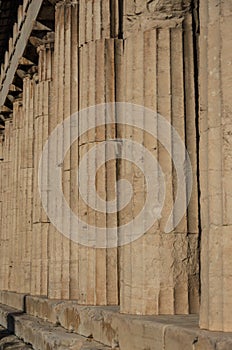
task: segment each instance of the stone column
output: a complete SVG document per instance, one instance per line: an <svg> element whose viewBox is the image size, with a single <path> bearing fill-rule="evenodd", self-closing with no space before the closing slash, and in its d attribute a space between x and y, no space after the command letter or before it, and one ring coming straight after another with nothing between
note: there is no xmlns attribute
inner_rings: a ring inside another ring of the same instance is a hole
<svg viewBox="0 0 232 350"><path fill-rule="evenodd" d="M72 113L76 112L78 108L78 89L77 91L78 77L78 1L61 1L56 4L55 25L54 65L53 78L54 80L52 92L52 111L48 126L50 134L58 124L62 123L65 118L70 117ZM62 298L67 299L71 297L78 300L78 289L77 285L78 277L78 246L72 243L70 239L57 231L53 225L49 225L48 252L49 250L48 293L49 298ZM63 192L68 203L70 202L71 186L70 180L71 176L71 156L69 152L63 163L62 175L63 185ZM68 139L64 140L60 136L60 140L57 146L57 154L61 154L63 150L63 143L70 139L70 134L65 134ZM78 156L78 152L72 157ZM53 181L51 177L47 181Z"/></svg>
<svg viewBox="0 0 232 350"><path fill-rule="evenodd" d="M19 219L18 228L20 237L19 244L19 258L21 262L20 267L19 282L18 291L24 293L30 293L31 269L32 236L32 209L33 187L33 169L34 161L33 163L34 123L34 83L29 74L23 81L23 116L21 134L21 141L20 152L21 150L20 161L19 182L20 190L19 199L21 204L19 210Z"/></svg>
<svg viewBox="0 0 232 350"><path fill-rule="evenodd" d="M89 106L93 106L97 104L115 101L115 45L117 40L113 39L101 39L86 44L80 48L79 59L80 75L79 88L80 86L79 109L81 110ZM117 248L106 249L106 246L99 249L92 247L88 247L80 246L79 253L79 279L80 297L79 301L83 304L89 303L99 305L103 305L118 304L118 263ZM92 176L96 173L96 191L94 195L90 194L92 190L87 182L84 190L87 197L94 196L95 203L97 203L96 192L105 201L116 197L114 187L116 180L116 161L113 160L98 169L100 162L105 160L108 150L107 145L102 153L96 151L95 164L91 163L88 157L85 165L86 173ZM101 227L105 228L107 233L107 227L117 227L117 208L115 208L115 212L111 214L102 213L85 204L79 196L79 205L78 212L82 220L96 227L96 241L98 232L97 228ZM109 139L114 139L116 136L114 121L115 116L112 116L112 126L103 127L105 126L98 127L94 130L90 130L80 138L79 143L80 160L93 146L97 147ZM88 128L90 124L88 117L84 120L79 121ZM100 115L96 115L96 121L99 116ZM81 179L82 183L86 180Z"/></svg>
<svg viewBox="0 0 232 350"><path fill-rule="evenodd" d="M1 130L0 137L0 220L1 218L0 225L0 236L2 241L2 228L3 210L3 204L4 206L3 197L3 156L4 139L4 135L2 131ZM1 256L0 275L0 287L2 290L3 282L3 251L1 250Z"/></svg>
<svg viewBox="0 0 232 350"><path fill-rule="evenodd" d="M86 43L100 39L105 38L116 37L118 32L117 26L118 16L118 0L110 0L112 1L104 0L94 0L96 1L88 0L84 0L79 2L79 46L82 46Z"/></svg>
<svg viewBox="0 0 232 350"><path fill-rule="evenodd" d="M232 245L231 194L232 189L231 174L232 158L231 147L232 143L231 116L232 105L231 100L231 84L232 80L231 67L232 62L231 57L231 25L232 15L231 2L204 1L200 3L200 70L199 74L200 84L200 171L202 235L201 246L201 296L200 327L214 331L232 331L232 302L231 297L232 275Z"/></svg>
<svg viewBox="0 0 232 350"><path fill-rule="evenodd" d="M3 184L4 164L3 159L4 161L4 134L5 133L1 132L0 137L0 183L0 210L1 208L0 215L1 220L0 223L0 235L2 243L3 243L3 219L4 207L3 188L4 190ZM4 259L3 258L4 251L2 248L2 244L1 247L1 251L0 249L1 255L0 274L0 289L3 290L4 288L3 278L4 274L4 267L3 263Z"/></svg>
<svg viewBox="0 0 232 350"><path fill-rule="evenodd" d="M8 119L5 123L3 150L1 168L1 189L2 207L1 230L1 266L2 264L1 273L1 289L6 290L9 288L9 280L11 261L12 256L10 250L10 230L9 223L10 225L9 214L11 200L10 196L11 164L10 148L12 128L12 122Z"/></svg>
<svg viewBox="0 0 232 350"><path fill-rule="evenodd" d="M2 224L1 230L2 234L1 239L2 243L1 247L2 273L2 279L1 289L6 290L22 292L30 292L31 264L31 243L32 221L32 180L33 157L32 153L33 147L33 88L30 77L28 76L24 78L24 85L23 100L19 99L13 103L13 118L5 122L4 138L2 171L1 172L2 194L3 201L1 219Z"/></svg>
<svg viewBox="0 0 232 350"><path fill-rule="evenodd" d="M17 180L17 168L18 170L17 163L18 159L17 156L17 152L18 132L17 127L16 111L14 107L14 109L12 124L11 147L11 163L12 165L11 170L11 174L7 175L11 178L10 189L11 187L11 196L10 200L11 208L10 207L12 217L10 223L9 237L10 245L9 259L10 261L9 266L10 264L9 285L9 290L13 290L18 287L15 286L16 278L15 280L16 274L16 270L18 262L15 254L15 244L17 244L17 239L14 239L17 237L16 232L17 229L16 224L16 214L17 210L16 206L17 198L16 200L17 186L16 182Z"/></svg>
<svg viewBox="0 0 232 350"><path fill-rule="evenodd" d="M50 130L77 111L89 106L99 103L114 101L115 97L114 86L114 39L105 39L110 37L110 14L109 1L85 1L80 2L74 1L63 1L56 4L56 18L54 64L54 78L53 101L54 110L50 122ZM78 299L79 303L83 304L102 305L118 303L118 284L117 249L109 250L83 246L71 240L72 237L65 237L50 224L49 231L49 298L67 298ZM79 195L77 185L77 172L80 159L95 144L105 141L107 137L114 137L114 131L103 127L96 131L89 131L73 144L66 156L63 165L63 191L65 198L76 215L80 215L81 219L95 225L105 226L115 219L116 215L109 217L96 212L82 201ZM97 187L103 197L111 196L111 180L116 174L115 163L106 166L97 177ZM96 157L96 164L92 164L87 159L86 166L86 171L94 174L98 161ZM66 135L67 139L59 142L56 152L63 152L62 141L67 142L72 132L70 129L70 135ZM87 198L90 184L86 183ZM88 118L79 122L88 124Z"/></svg>
<svg viewBox="0 0 232 350"><path fill-rule="evenodd" d="M3 232L3 227L4 207L4 136L4 132L1 132L0 137L0 211L0 219L1 217L0 226L0 234L2 245L1 243L0 249L1 255L0 274L0 289L3 290L4 288L4 268L5 270L4 261L4 253L5 255L4 248L4 244L3 237L4 239Z"/></svg>
<svg viewBox="0 0 232 350"><path fill-rule="evenodd" d="M19 255L19 248L21 237L19 233L19 225L21 219L19 215L19 209L22 203L21 204L19 196L20 192L19 179L20 175L21 157L21 144L22 114L22 100L20 99L15 101L13 105L13 124L12 147L13 147L12 154L12 176L13 176L11 189L12 197L12 207L11 236L11 249L10 254L12 262L10 264L10 271L11 271L9 284L9 288L12 292L18 290L21 277L20 274L20 269L21 261Z"/></svg>
<svg viewBox="0 0 232 350"><path fill-rule="evenodd" d="M15 217L12 223L12 232L11 253L12 261L11 266L12 272L10 282L11 283L10 290L15 291L21 291L23 287L24 283L23 266L21 249L22 239L22 207L25 208L25 201L26 203L25 195L22 194L22 185L21 160L23 156L22 146L25 135L25 131L23 128L24 124L23 120L24 116L23 107L23 103L22 99L21 99L13 103L13 122L15 135L14 136L15 149L13 163L15 164L14 171L15 187L12 188L15 199L14 205L16 210L13 210Z"/></svg>
<svg viewBox="0 0 232 350"><path fill-rule="evenodd" d="M31 293L34 295L47 295L48 291L48 237L49 221L41 203L38 185L38 171L40 158L42 154L42 150L48 138L48 129L49 119L51 116L51 89L53 70L53 59L54 41L53 34L48 34L43 43L37 50L39 55L38 72L34 77L35 84L34 89L35 98L34 109L34 149L33 153L34 161L33 184L33 233L32 258ZM43 173L47 174L47 169L43 169Z"/></svg>
<svg viewBox="0 0 232 350"><path fill-rule="evenodd" d="M145 146L157 158L165 176L166 196L161 218L140 239L120 248L120 300L121 312L137 314L183 314L194 313L198 311L198 292L199 287L198 278L198 214L196 176L196 146L195 123L193 35L191 29L191 13L177 25L178 19L163 24L161 28L155 21L149 23L160 28L151 30L145 27L146 30L136 34L136 23L130 28L125 26L126 39L124 43L124 73L122 67L123 84L116 89L122 90L120 100L135 103L149 108L159 113L171 123L179 134L189 151L193 169L193 192L191 202L191 211L189 218L186 214L176 228L170 233L165 233L164 229L169 215L173 207L177 189L176 174L170 157L160 143L145 132L126 128L119 130L120 135L136 140ZM133 219L143 207L146 193L143 174L130 164L122 163L120 173L121 177L126 177L133 185L133 200L119 215L119 222L122 224ZM171 129L167 129L169 140L173 153L177 151L171 137ZM144 126L149 127L145 112L143 119ZM182 185L186 202L187 202L186 184ZM149 171L149 164L145 163L143 172ZM157 132L159 138L159 123L156 124ZM133 124L133 113L130 120Z"/></svg>

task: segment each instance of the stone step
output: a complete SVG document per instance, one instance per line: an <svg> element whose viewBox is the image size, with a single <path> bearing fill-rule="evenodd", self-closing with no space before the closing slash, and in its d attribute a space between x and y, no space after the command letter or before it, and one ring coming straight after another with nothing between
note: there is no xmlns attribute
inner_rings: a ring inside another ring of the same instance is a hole
<svg viewBox="0 0 232 350"><path fill-rule="evenodd" d="M85 341L84 346L88 346L94 344L88 341L94 339L96 342L107 345L105 347L101 345L100 349L104 349L139 350L232 350L232 333L203 331L199 329L199 322L198 315L174 315L148 316L121 314L118 307L114 306L84 306L78 305L77 301L59 300L53 300L42 297L38 297L26 295L17 295L17 293L7 292L2 292L0 295L0 302L6 302L11 305L15 305L19 309L23 310L27 313L16 316L16 321L15 325L16 329L20 329L20 322L26 324L33 318L33 324L41 325L36 332L44 332L42 324L49 324L48 336L54 329L58 332L60 329L71 337L84 337ZM0 323L7 327L6 316L2 316L3 311L6 306L0 307ZM8 326L14 331L11 320L11 316L8 316ZM32 327L27 325L30 330Z"/></svg>
<svg viewBox="0 0 232 350"><path fill-rule="evenodd" d="M121 314L118 307L114 306L80 306L76 301L58 300L50 300L45 298L30 296L26 296L25 303L26 313L36 316L49 321L54 324L58 324L66 329L87 337L92 337L97 341L110 346L115 347L119 346L121 350L215 350L232 350L232 333L210 332L199 329L199 322L198 315L178 315L172 316L168 315L154 316L148 316Z"/></svg>
<svg viewBox="0 0 232 350"><path fill-rule="evenodd" d="M33 348L29 345L24 343L24 342L14 335L10 334L10 332L6 329L0 326L0 350L33 350Z"/></svg>
<svg viewBox="0 0 232 350"><path fill-rule="evenodd" d="M90 338L71 333L61 327L24 313L14 308L1 304L0 305L0 324L21 339L26 343L31 344L34 350L106 350L110 348L99 343ZM29 347L23 347L17 349L32 349Z"/></svg>

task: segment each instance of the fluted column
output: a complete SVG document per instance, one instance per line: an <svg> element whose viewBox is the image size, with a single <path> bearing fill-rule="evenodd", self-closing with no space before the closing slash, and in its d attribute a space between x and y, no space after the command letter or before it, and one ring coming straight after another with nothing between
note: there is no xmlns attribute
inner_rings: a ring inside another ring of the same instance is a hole
<svg viewBox="0 0 232 350"><path fill-rule="evenodd" d="M1 288L6 290L9 288L10 280L9 276L10 276L12 264L12 257L10 249L10 235L11 229L10 225L11 223L10 216L11 196L11 188L12 172L11 165L12 167L11 156L11 148L10 150L12 139L11 140L12 132L12 121L8 120L5 123L4 138L4 142L2 139L2 150L1 175L1 196L2 200L1 233Z"/></svg>
<svg viewBox="0 0 232 350"><path fill-rule="evenodd" d="M4 136L3 149L3 161L1 165L1 188L2 208L1 229L1 239L2 243L1 248L2 252L1 265L2 266L1 271L1 288L3 289L7 289L7 278L8 274L7 265L8 264L7 259L7 239L6 235L5 226L6 218L5 218L7 202L6 204L6 178L7 180L6 164L7 156L6 151L7 135L8 133L7 124L5 124Z"/></svg>
<svg viewBox="0 0 232 350"><path fill-rule="evenodd" d="M34 116L34 83L29 74L24 78L23 83L22 118L22 127L20 135L20 165L18 181L19 187L20 187L19 200L21 204L19 208L19 213L18 232L20 236L19 245L19 258L21 262L19 269L20 269L18 280L18 291L24 293L30 293L31 269L32 236L32 209L33 187L33 167L34 163L33 160Z"/></svg>
<svg viewBox="0 0 232 350"><path fill-rule="evenodd" d="M158 161L163 171L166 190L166 196L162 212L162 218L155 223L140 239L120 248L120 300L121 312L139 314L183 314L194 313L198 311L199 286L198 279L198 233L196 173L196 146L195 119L194 82L193 66L194 62L193 49L193 36L191 30L191 21L187 20L176 28L156 29L130 35L124 42L124 66L122 84L116 88L122 90L120 99L147 107L160 114L174 127L189 150L193 171L193 190L191 202L191 212L187 219L187 213L171 233L165 233L164 229L174 204L177 188L177 182L175 170L170 156L160 142L159 138L160 126L155 117L152 122L156 124L158 140L152 137L145 131L119 128L120 136L133 139L146 147ZM123 224L134 219L142 209L146 198L146 187L145 183L146 173L150 171L149 164L144 162L143 171L145 175L134 166L122 161L120 175L128 180L133 185L133 198L126 208L119 215L119 223ZM172 150L172 154L179 151L172 139L171 128L166 129L167 142ZM143 125L149 130L149 122L145 111L143 117ZM182 189L187 204L186 182ZM133 123L133 113L131 113L131 120L126 121ZM175 223L175 210L172 217ZM147 221L145 212L143 220Z"/></svg>
<svg viewBox="0 0 232 350"><path fill-rule="evenodd" d="M70 117L72 113L76 112L78 108L78 96L77 92L78 74L78 57L77 53L78 45L78 1L61 1L56 3L55 24L54 64L53 77L52 100L52 109L48 124L49 134L53 131L56 126L63 122L65 118ZM77 299L78 297L77 290L77 276L78 272L77 245L73 245L70 239L57 230L53 225L49 225L48 252L49 250L48 287L48 296L51 298L62 298L67 299L71 297ZM62 174L62 182L64 196L69 203L70 201L71 185L70 181L71 165L70 151L63 163ZM61 155L63 150L63 144L70 139L70 133L65 133L65 140L60 137L57 147L57 155ZM48 182L54 180L49 177ZM73 292L71 296L70 292L71 288ZM57 207L61 204L57 202Z"/></svg>
<svg viewBox="0 0 232 350"><path fill-rule="evenodd" d="M116 98L115 83L115 77L116 53L115 48L117 39L101 39L86 44L80 48L80 61L79 63L80 75L79 109L81 110L89 106L93 106L101 103L114 102ZM89 303L99 305L118 304L118 258L117 247L111 248L107 248L107 244L100 249L90 245L92 244L89 240L89 247L80 246L79 255L79 273L80 303L84 304ZM96 147L95 160L93 164L87 154L87 160L84 166L86 173L90 176L89 181L96 173L96 188L94 192L89 183L84 184L85 178L81 179L85 194L88 199L91 195L97 204L97 194L105 201L115 199L115 191L114 186L116 182L116 161L112 160L99 168L99 164L106 160L108 149L107 144L101 153L97 149L109 139L115 139L116 135L115 120L115 116L113 115L111 125L96 127L96 130L90 130L80 137L79 144L80 159L89 152L92 147ZM117 207L113 213L106 213L107 205L107 201L105 204L105 212L101 212L84 203L79 195L79 203L78 212L81 219L96 228L96 243L98 240L98 228L101 227L106 230L106 234L105 238L107 243L107 227L117 227ZM90 123L89 118L82 118L83 127L89 128ZM103 117L96 112L94 123L97 126L97 118ZM103 108L100 113L105 113ZM90 124L94 125L92 119Z"/></svg>
<svg viewBox="0 0 232 350"><path fill-rule="evenodd" d="M21 218L19 214L19 211L22 204L20 196L20 187L19 180L20 176L21 158L21 148L22 126L22 112L23 108L21 99L14 101L13 108L13 125L12 146L13 148L12 153L12 184L11 188L12 204L11 239L11 253L10 251L11 260L10 267L11 271L9 285L9 289L13 291L19 290L20 279L22 279L20 268L22 262L19 253L20 253L19 249L21 238L19 231L19 227Z"/></svg>
<svg viewBox="0 0 232 350"><path fill-rule="evenodd" d="M232 275L232 266L231 253L232 249L231 214L231 171L232 161L231 146L232 142L231 125L231 95L230 90L232 78L231 71L231 21L232 17L231 2L204 1L200 3L200 70L199 74L200 82L200 171L202 236L201 247L201 296L200 327L214 331L232 331L232 302L231 297Z"/></svg>
<svg viewBox="0 0 232 350"><path fill-rule="evenodd" d="M48 129L49 119L51 116L51 89L53 69L53 61L54 39L53 34L48 34L46 38L44 38L44 43L37 50L39 55L38 72L34 78L35 83L34 90L35 97L34 110L34 147L33 154L34 160L33 183L33 234L32 257L31 262L32 266L31 285L31 293L34 295L47 295L48 291L48 238L49 220L42 206L39 193L38 182L39 161L42 154L42 150L48 138L49 133ZM47 173L47 169L42 169L44 175ZM44 177L48 182L48 178Z"/></svg>
<svg viewBox="0 0 232 350"><path fill-rule="evenodd" d="M110 35L110 11L109 2L105 1L61 1L56 4L56 17L54 63L53 112L50 123L50 130L79 110L102 102L111 102L115 101L114 80L114 39L108 39ZM49 229L49 282L48 295L52 298L67 298L78 299L79 303L97 305L118 304L118 276L117 249L95 249L89 241L87 247L73 241L71 236L65 237L50 224ZM116 214L109 216L97 212L92 208L84 203L79 194L77 184L77 171L80 160L93 146L105 141L107 137L111 138L115 137L114 128L110 129L103 127L95 130L90 130L72 145L63 162L62 177L63 194L74 214L79 215L82 220L90 224L102 227L109 225L116 224ZM96 179L96 186L104 199L111 198L111 182L115 179L116 171L115 163L102 168ZM92 164L88 158L86 162L86 172L92 174L96 169L98 160L96 156L96 163ZM66 140L60 139L57 149L57 155L63 151L63 142L68 142L72 132L71 128L70 133L65 133ZM83 183L88 198L90 191L90 183ZM88 118L78 121L88 126ZM72 222L65 223L72 226Z"/></svg>

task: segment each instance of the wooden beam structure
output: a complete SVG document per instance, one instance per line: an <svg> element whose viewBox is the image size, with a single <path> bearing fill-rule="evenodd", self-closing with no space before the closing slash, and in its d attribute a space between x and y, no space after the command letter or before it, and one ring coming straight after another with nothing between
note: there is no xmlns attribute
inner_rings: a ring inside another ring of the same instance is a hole
<svg viewBox="0 0 232 350"><path fill-rule="evenodd" d="M14 79L15 73L17 69L19 60L23 55L25 49L32 30L33 30L34 23L40 11L43 0L32 0L28 7L24 20L22 20L22 27L16 43L15 44L13 53L9 61L7 70L5 66L5 78L2 77L2 84L0 92L0 106L4 105L8 92L10 86Z"/></svg>

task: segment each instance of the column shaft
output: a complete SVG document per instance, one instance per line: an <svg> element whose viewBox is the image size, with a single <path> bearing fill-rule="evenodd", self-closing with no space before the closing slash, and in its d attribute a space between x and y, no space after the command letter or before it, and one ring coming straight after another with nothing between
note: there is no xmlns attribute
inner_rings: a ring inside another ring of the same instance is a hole
<svg viewBox="0 0 232 350"><path fill-rule="evenodd" d="M230 25L232 13L228 3L218 3L214 1L205 1L200 4L200 21L201 25L200 46L200 171L201 201L202 242L201 255L201 279L202 289L200 320L200 327L215 331L232 331L231 312L232 312L231 291L232 276L231 269L231 252L232 246L231 219L229 214L231 198L231 163L231 123L230 119L231 99L229 92L229 86L231 86L231 57L230 53L231 41Z"/></svg>

